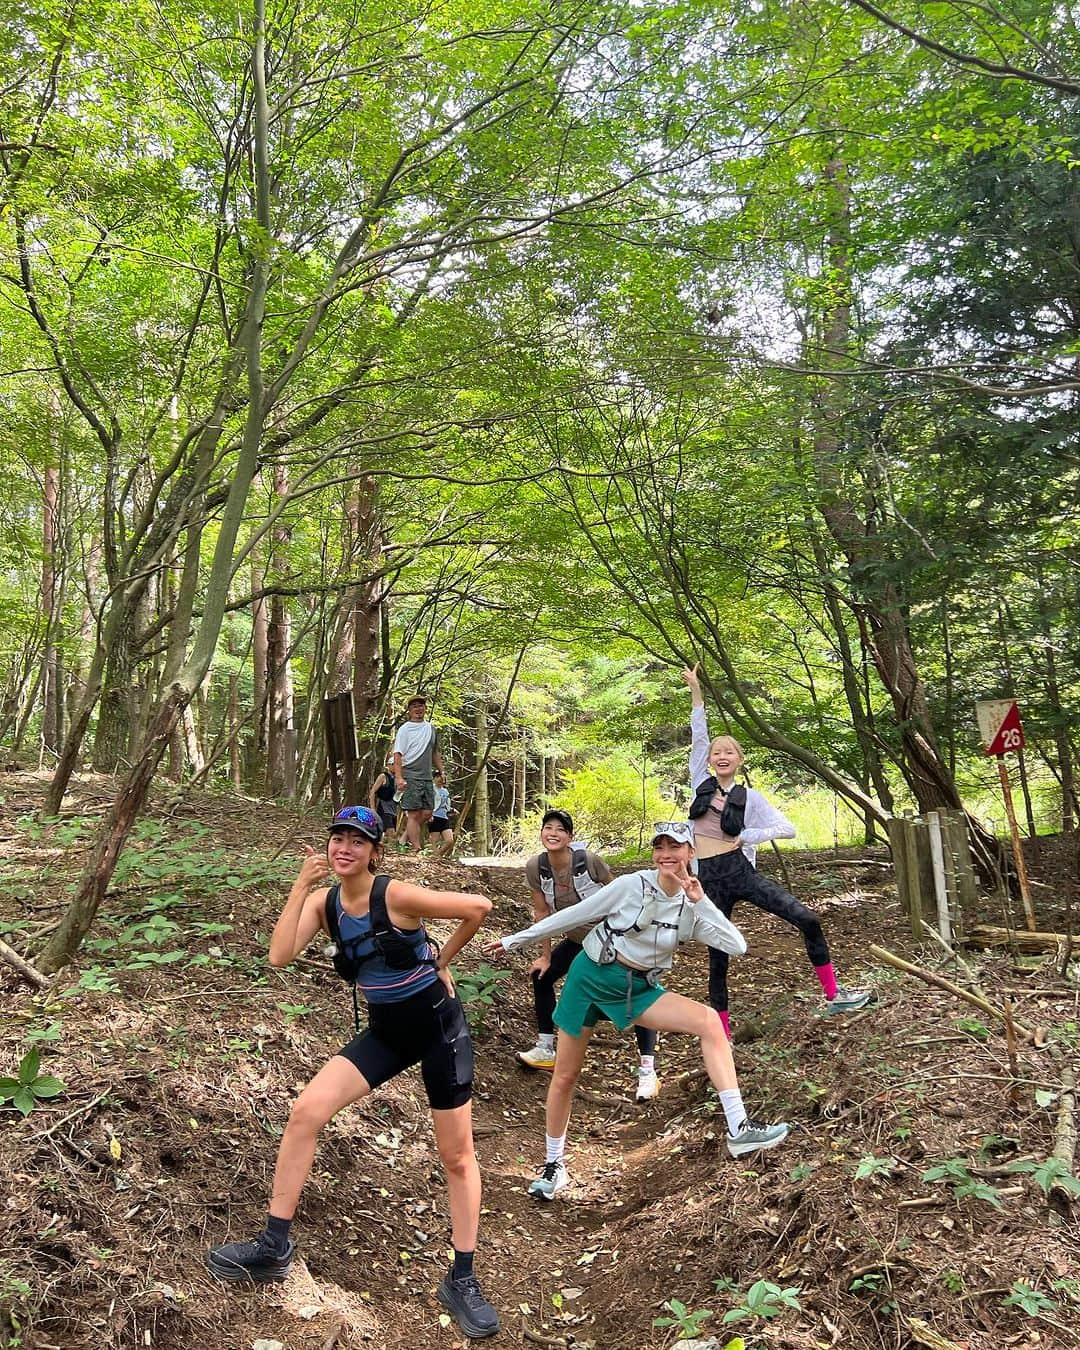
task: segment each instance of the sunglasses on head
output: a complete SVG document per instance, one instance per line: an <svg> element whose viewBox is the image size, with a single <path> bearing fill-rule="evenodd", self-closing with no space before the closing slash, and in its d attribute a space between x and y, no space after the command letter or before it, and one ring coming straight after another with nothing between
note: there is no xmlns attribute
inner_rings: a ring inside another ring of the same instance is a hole
<svg viewBox="0 0 1080 1350"><path fill-rule="evenodd" d="M666 836L678 843L690 843L692 839L692 832L686 821L661 821L654 824L653 833L654 840L662 836Z"/></svg>
<svg viewBox="0 0 1080 1350"><path fill-rule="evenodd" d="M361 806L350 806L342 809L332 818L331 827L342 825L358 825L382 831L382 821L376 812L367 807Z"/></svg>

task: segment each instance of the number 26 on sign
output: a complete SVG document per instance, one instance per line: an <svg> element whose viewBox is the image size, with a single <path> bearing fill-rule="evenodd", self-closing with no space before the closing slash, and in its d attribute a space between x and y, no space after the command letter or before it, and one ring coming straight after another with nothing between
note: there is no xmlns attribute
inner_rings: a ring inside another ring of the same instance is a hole
<svg viewBox="0 0 1080 1350"><path fill-rule="evenodd" d="M1037 926L1020 838L1012 799L1010 782L1004 759L1006 752L1020 752L1024 746L1024 737L1017 701L1010 699L977 701L976 712L980 735L985 752L996 757L1000 782L1010 833L1018 881L1028 929L1035 932Z"/></svg>
<svg viewBox="0 0 1080 1350"><path fill-rule="evenodd" d="M989 755L998 755L1023 749L1025 743L1018 705L1014 699L981 700L975 705L980 735L985 752Z"/></svg>

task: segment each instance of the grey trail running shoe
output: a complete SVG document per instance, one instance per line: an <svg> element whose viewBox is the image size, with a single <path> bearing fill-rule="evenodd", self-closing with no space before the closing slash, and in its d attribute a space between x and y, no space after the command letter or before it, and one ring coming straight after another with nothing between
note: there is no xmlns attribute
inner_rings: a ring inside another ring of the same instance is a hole
<svg viewBox="0 0 1080 1350"><path fill-rule="evenodd" d="M864 989L850 989L843 986L838 986L836 994L833 999L828 1001L826 1008L826 1015L835 1015L857 1011L865 1007L870 1001L872 997L872 991Z"/></svg>
<svg viewBox="0 0 1080 1350"><path fill-rule="evenodd" d="M283 1281L289 1273L297 1245L290 1239L282 1251L268 1240L265 1233L255 1240L228 1244L208 1251L206 1261L209 1271L220 1280L258 1284Z"/></svg>
<svg viewBox="0 0 1080 1350"><path fill-rule="evenodd" d="M726 1144L731 1157L739 1157L760 1150L770 1149L782 1143L789 1133L789 1126L785 1121L769 1126L746 1117L736 1132L726 1134Z"/></svg>
<svg viewBox="0 0 1080 1350"><path fill-rule="evenodd" d="M500 1329L499 1317L496 1310L483 1295L476 1277L472 1275L459 1279L453 1277L452 1266L438 1287L437 1298L456 1321L466 1337L480 1339L495 1335Z"/></svg>
<svg viewBox="0 0 1080 1350"><path fill-rule="evenodd" d="M540 1169L540 1174L536 1180L531 1183L528 1189L528 1195L550 1201L554 1198L555 1194L566 1186L569 1181L568 1173L565 1164L561 1159L544 1164Z"/></svg>

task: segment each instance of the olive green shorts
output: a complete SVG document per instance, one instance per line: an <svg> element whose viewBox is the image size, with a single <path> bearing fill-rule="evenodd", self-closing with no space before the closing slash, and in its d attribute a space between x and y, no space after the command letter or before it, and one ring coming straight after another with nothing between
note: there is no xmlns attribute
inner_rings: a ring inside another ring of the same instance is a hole
<svg viewBox="0 0 1080 1350"><path fill-rule="evenodd" d="M575 957L564 980L554 1015L555 1024L570 1035L579 1036L584 1027L593 1027L602 1016L622 1030L632 1023L665 992L662 986L649 984L644 974L630 969L618 963L599 965L583 951Z"/></svg>
<svg viewBox="0 0 1080 1350"><path fill-rule="evenodd" d="M432 780L420 778L410 779L406 770L405 774L406 786L402 793L400 800L400 807L406 811L433 810L434 806L434 784Z"/></svg>

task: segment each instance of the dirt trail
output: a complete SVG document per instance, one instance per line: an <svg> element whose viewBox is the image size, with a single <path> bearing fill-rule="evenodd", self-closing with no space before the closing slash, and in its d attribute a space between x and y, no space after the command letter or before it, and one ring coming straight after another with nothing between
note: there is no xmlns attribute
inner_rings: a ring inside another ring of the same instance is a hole
<svg viewBox="0 0 1080 1350"><path fill-rule="evenodd" d="M1056 1227L1033 1177L1004 1170L1018 1158L1045 1159L1051 1149L1062 1066L1080 1044L1078 993L1045 970L1019 974L1002 955L977 960L981 985L993 998L1012 988L1020 1017L1052 1027L1059 1058L1022 1048L1013 1081L1003 1038L954 1000L864 961L870 941L908 952L882 853L793 858L799 894L821 912L842 977L870 977L881 1002L851 1019L824 1019L798 935L744 907L735 913L751 945L731 976L737 1063L746 1101L761 1114L794 1122L791 1141L771 1154L732 1163L691 1041L665 1036L659 1050L662 1095L644 1108L633 1104L634 1042L608 1026L598 1031L570 1128L571 1189L547 1205L524 1193L542 1154L544 1075L520 1069L512 1053L533 1039L524 958L515 956L477 1035L476 1134L486 1193L477 1273L504 1316L499 1342L621 1349L669 1345L672 1333L652 1328L668 1299L711 1314L706 1334L763 1279L792 1290L795 1309L725 1327L720 1345L740 1330L749 1348L933 1346L993 1350L1009 1344L1080 1347L1080 1236L1074 1219ZM317 822L283 810L201 795L176 809L145 856L169 860L171 845L231 861L238 875L199 883L135 876L113 898L99 941L57 993L38 1001L1 970L3 1073L12 1072L32 1036L66 1091L22 1118L0 1111L0 1345L250 1349L262 1340L294 1349L462 1345L432 1297L449 1251L445 1195L419 1078L406 1074L326 1130L295 1228L303 1260L282 1288L243 1293L217 1286L200 1264L207 1245L250 1235L261 1222L277 1140L295 1092L351 1032L346 992L317 955L285 972L268 972L262 953L282 890L250 866L297 832L317 837ZM0 918L23 950L77 868L82 846L17 824L41 796L39 780L9 774L3 791ZM484 890L496 900L493 931L506 932L528 919L524 881L516 871L392 859L389 870L438 886ZM704 952L681 954L671 986L698 997L705 992ZM105 801L107 784L83 784L83 808ZM142 961L141 952L184 951L184 961ZM952 1178L923 1181L925 1171L952 1161ZM177 889L173 907L158 908L162 886ZM1016 1303L1017 1282L1044 1303Z"/></svg>

